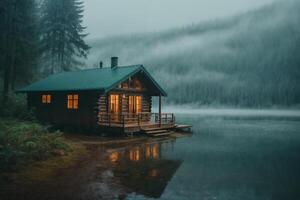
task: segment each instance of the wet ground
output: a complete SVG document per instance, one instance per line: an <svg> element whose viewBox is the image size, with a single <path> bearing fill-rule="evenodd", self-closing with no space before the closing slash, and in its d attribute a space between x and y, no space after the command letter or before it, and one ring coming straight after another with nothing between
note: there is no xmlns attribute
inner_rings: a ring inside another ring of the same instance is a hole
<svg viewBox="0 0 300 200"><path fill-rule="evenodd" d="M300 199L300 118L296 116L288 116L284 117L278 116L206 116L195 114L177 114L177 120L193 125L193 135L182 135L185 137L172 137L155 139L142 137L137 138L117 139L112 140L93 137L77 136L68 136L74 140L83 144L87 147L88 153L75 162L71 167L59 170L55 175L45 180L24 183L20 182L8 183L1 190L1 199L129 199L212 199L238 199L261 199L265 200L272 199Z"/></svg>

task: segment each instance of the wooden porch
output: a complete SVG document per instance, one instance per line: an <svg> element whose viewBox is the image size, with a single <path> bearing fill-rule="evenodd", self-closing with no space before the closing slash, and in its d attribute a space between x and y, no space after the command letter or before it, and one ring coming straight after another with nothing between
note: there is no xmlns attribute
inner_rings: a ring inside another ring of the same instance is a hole
<svg viewBox="0 0 300 200"><path fill-rule="evenodd" d="M99 118L98 123L100 127L121 128L124 133L131 133L142 132L142 133L159 135L165 134L171 129L175 127L175 117L173 113L142 113L134 114L130 113L128 114L99 114L98 117Z"/></svg>

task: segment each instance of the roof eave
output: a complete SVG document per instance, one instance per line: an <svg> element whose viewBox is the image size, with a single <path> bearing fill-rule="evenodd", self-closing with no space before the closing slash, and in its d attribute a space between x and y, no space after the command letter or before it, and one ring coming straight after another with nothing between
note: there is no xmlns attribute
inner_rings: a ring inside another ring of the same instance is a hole
<svg viewBox="0 0 300 200"><path fill-rule="evenodd" d="M141 66L126 76L119 80L115 82L115 83L108 87L104 90L105 92L106 93L110 91L120 84L121 83L125 81L131 76L132 76L137 73L141 71L145 73L146 75L153 83L157 88L161 94L163 96L167 97L167 94L155 80L150 74L144 67L143 65L139 65Z"/></svg>
<svg viewBox="0 0 300 200"><path fill-rule="evenodd" d="M96 90L105 91L105 89L103 88L84 88L80 89L64 89L52 90L54 89L50 90L16 90L15 93L24 93L39 92L61 92L76 91L92 91Z"/></svg>

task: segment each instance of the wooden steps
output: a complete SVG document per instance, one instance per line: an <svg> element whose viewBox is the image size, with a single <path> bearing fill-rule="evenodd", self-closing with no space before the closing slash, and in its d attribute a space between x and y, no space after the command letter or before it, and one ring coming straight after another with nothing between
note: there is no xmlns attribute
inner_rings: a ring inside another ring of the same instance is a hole
<svg viewBox="0 0 300 200"><path fill-rule="evenodd" d="M170 131L166 129L164 129L160 127L153 127L155 128L150 128L142 129L141 131L151 137L161 137L170 135Z"/></svg>

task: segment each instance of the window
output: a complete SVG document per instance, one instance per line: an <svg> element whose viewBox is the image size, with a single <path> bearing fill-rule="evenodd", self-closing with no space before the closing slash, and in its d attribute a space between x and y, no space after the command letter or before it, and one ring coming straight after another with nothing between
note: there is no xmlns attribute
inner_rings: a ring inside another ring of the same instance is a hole
<svg viewBox="0 0 300 200"><path fill-rule="evenodd" d="M128 103L129 107L129 113L134 113L134 96L129 96L129 105Z"/></svg>
<svg viewBox="0 0 300 200"><path fill-rule="evenodd" d="M77 95L67 95L67 108L70 109L78 109L78 103L79 95L75 94Z"/></svg>
<svg viewBox="0 0 300 200"><path fill-rule="evenodd" d="M113 113L118 113L119 111L119 95L110 95L110 112Z"/></svg>
<svg viewBox="0 0 300 200"><path fill-rule="evenodd" d="M45 104L50 104L51 102L51 95L47 94L49 95L42 95L42 103Z"/></svg>
<svg viewBox="0 0 300 200"><path fill-rule="evenodd" d="M140 113L141 111L141 96L135 96L135 107L136 113Z"/></svg>
<svg viewBox="0 0 300 200"><path fill-rule="evenodd" d="M140 113L141 111L141 96L129 96L129 103L128 101L129 108L129 112L132 113Z"/></svg>

